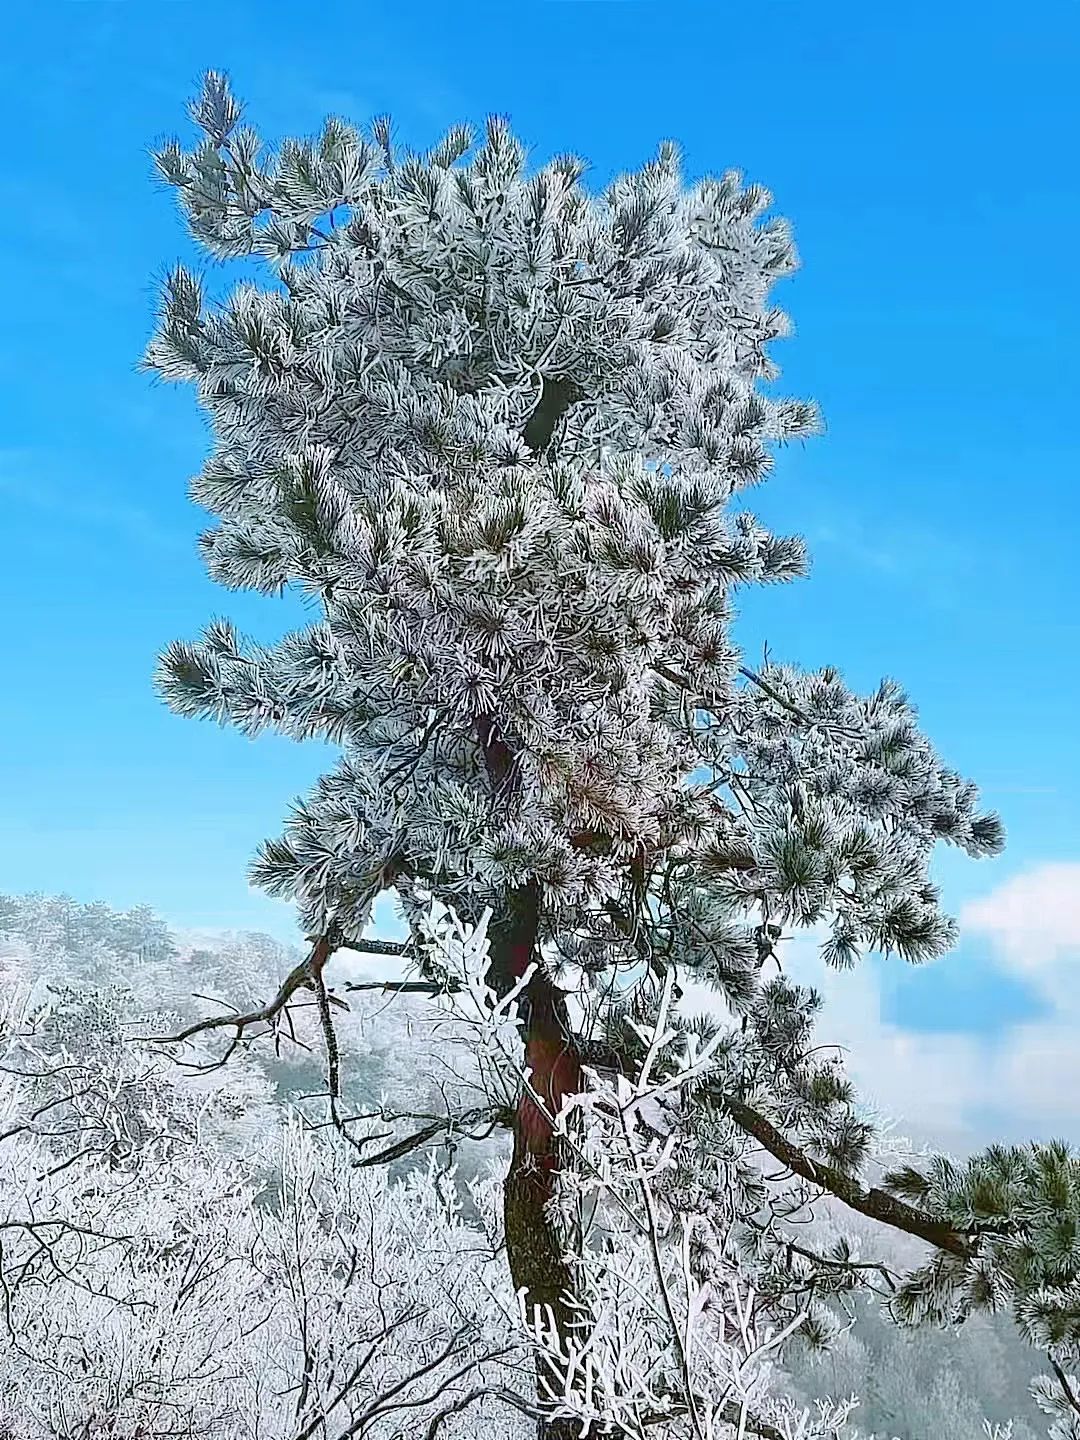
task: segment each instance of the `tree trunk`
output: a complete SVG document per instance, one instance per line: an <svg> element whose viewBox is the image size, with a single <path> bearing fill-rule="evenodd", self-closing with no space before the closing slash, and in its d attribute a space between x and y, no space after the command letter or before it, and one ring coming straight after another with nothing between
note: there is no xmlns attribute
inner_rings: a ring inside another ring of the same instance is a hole
<svg viewBox="0 0 1080 1440"><path fill-rule="evenodd" d="M581 1068L575 1053L562 993L540 970L532 977L525 994L527 1010L525 1048L531 1086L543 1103L543 1109L528 1091L522 1091L515 1114L513 1155L504 1184L504 1228L512 1280L530 1315L538 1306L547 1323L553 1322L564 1346L574 1335L575 1317L568 1299L574 1292L574 1274L565 1254L565 1243L551 1210L561 1158L552 1124L567 1096L580 1090ZM493 977L500 988L520 979L535 956L539 916L538 890L528 885L512 897L508 914L489 928ZM580 1427L573 1421L554 1419L540 1421L537 1440L580 1440ZM540 1402L565 1388L562 1377L537 1361L537 1389Z"/></svg>
<svg viewBox="0 0 1080 1440"><path fill-rule="evenodd" d="M537 1307L553 1321L564 1348L574 1334L574 1313L568 1302L574 1291L574 1275L551 1210L560 1160L551 1118L558 1114L566 1097L581 1090L581 1070L562 993L539 968L526 987L525 1051L531 1086L543 1108L524 1090L515 1112L513 1156L504 1185L504 1231L512 1279L530 1317ZM508 895L504 912L493 919L488 931L492 983L497 992L506 995L537 957L541 901L540 883L532 881ZM492 716L482 716L476 727L494 797L511 803L516 783L515 756ZM538 1440L581 1440L580 1427L570 1420L544 1419L538 1423ZM537 1360L537 1393L540 1404L564 1389L563 1379ZM547 442L555 410L529 441L535 445ZM558 397L564 409L566 396Z"/></svg>

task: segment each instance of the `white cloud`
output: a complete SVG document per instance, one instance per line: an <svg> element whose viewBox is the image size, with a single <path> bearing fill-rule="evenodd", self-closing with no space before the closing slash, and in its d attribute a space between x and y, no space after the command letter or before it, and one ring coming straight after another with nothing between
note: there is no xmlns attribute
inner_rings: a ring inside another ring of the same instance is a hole
<svg viewBox="0 0 1080 1440"><path fill-rule="evenodd" d="M986 936L999 957L1002 966L1033 984L1053 1002L1074 1012L1080 1008L1080 995L1073 984L1062 984L1066 972L1080 969L1080 863L1064 862L1040 866L1013 878L986 897L969 903L961 911L960 924L966 932Z"/></svg>
<svg viewBox="0 0 1080 1440"><path fill-rule="evenodd" d="M918 1034L882 1020L880 988L869 966L852 976L826 974L820 964L820 987L827 998L821 1033L839 1028L852 1049L851 1068L856 1078L889 1111L920 1130L968 1132L969 1143L984 1143L996 1132L1004 1138L1066 1136L1080 1141L1080 1047L1077 1043L1080 1003L1080 863L1041 865L1009 880L988 895L963 907L960 916L961 934L980 937L986 945L985 985L992 987L1002 970L1021 979L1037 992L1047 1011L1042 1017L1006 1025L994 1036L971 1036L959 1032ZM942 964L979 964L978 959L946 957Z"/></svg>
<svg viewBox="0 0 1080 1440"><path fill-rule="evenodd" d="M890 1022L883 1015L883 996L878 972L868 963L852 971L830 971L819 959L815 937L806 934L790 942L784 968L795 981L816 987L825 1001L816 1029L818 1042L842 1045L846 1067L866 1101L897 1122L899 1132L958 1151L980 1147L995 1138L1011 1141L1060 1137L1080 1142L1080 864L1046 864L1018 876L961 910L961 932L984 939L986 949L985 984L990 987L1004 970L1036 988L1048 1012L1041 1018L1007 1025L990 1037L949 1031L918 1032ZM979 959L947 957L940 964L980 965ZM704 1005L708 992L692 987L692 997Z"/></svg>

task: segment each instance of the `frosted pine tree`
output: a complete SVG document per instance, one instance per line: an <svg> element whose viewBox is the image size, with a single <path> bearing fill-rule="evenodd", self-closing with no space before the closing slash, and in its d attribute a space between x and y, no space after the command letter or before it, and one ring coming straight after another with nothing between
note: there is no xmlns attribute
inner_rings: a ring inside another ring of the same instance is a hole
<svg viewBox="0 0 1080 1440"><path fill-rule="evenodd" d="M855 695L837 670L744 665L729 632L738 587L792 581L806 570L803 541L770 533L743 506L744 493L767 477L778 449L819 429L814 405L775 396L771 346L789 327L770 292L797 267L791 235L765 190L731 173L684 187L674 144L596 197L583 188L584 162L564 154L528 174L525 151L502 118L489 118L481 142L457 126L428 154L396 151L385 118L365 134L334 118L313 141L288 140L270 154L218 74L209 74L191 113L202 138L163 146L155 163L177 194L192 234L214 260L243 260L244 278L217 304L186 268L170 273L146 363L163 378L191 383L212 426L213 448L190 493L216 520L199 542L210 575L228 589L307 593L320 618L274 645L248 643L223 619L162 656L159 691L176 713L341 745L341 758L258 854L251 876L268 894L295 899L313 949L260 1010L211 1021L235 1045L314 990L326 1037L332 1106L342 1085L333 1032L332 955L344 945L362 948L375 899L393 891L412 930L421 986L446 982L420 937L432 903L475 925L489 911L490 973L497 995L524 982L520 1010L530 1082L509 1118L515 1144L505 1188L505 1236L514 1287L573 1332L574 1259L555 1217L563 1157L553 1121L584 1084L582 1064L627 1067L664 986L677 976L709 984L732 1015L689 1132L709 1139L702 1166L752 1144L778 1160L806 1187L936 1246L929 1307L956 1287L990 1286L978 1212L943 1191L869 1189L858 1176L874 1139L842 1074L809 1043L817 997L782 974L779 945L787 927L826 926L828 961L845 967L871 949L917 961L946 951L955 935L927 871L939 840L981 857L1001 848L999 820L979 812L975 788L939 759L897 684ZM777 1242L774 1218L742 1228L746 1256L775 1278L795 1253ZM792 1282L828 1293L856 1265L810 1256ZM744 1165L740 1182L750 1218L764 1203Z"/></svg>

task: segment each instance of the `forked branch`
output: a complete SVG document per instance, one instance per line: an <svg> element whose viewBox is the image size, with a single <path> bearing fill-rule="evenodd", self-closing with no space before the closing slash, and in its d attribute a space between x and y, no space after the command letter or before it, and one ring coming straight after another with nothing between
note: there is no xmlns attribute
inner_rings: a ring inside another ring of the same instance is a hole
<svg viewBox="0 0 1080 1440"><path fill-rule="evenodd" d="M216 1064L224 1064L240 1043L248 1029L257 1025L273 1025L285 1010L296 992L302 989L315 990L321 981L322 973L330 956L342 943L332 929L315 939L310 954L286 976L272 1000L262 1007L243 1013L235 1013L203 1018L171 1036L144 1036L138 1038L160 1044L181 1044L205 1033L221 1029L232 1029L234 1033L225 1054Z"/></svg>

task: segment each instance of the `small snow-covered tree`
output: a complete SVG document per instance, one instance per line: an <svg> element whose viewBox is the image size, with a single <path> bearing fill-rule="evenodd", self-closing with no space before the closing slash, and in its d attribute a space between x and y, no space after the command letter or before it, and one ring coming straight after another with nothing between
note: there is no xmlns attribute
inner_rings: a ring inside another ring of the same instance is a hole
<svg viewBox="0 0 1080 1440"><path fill-rule="evenodd" d="M283 1021L297 997L315 998L324 1031L333 1120L348 1138L328 966L343 944L362 949L375 898L393 890L410 927L420 986L447 983L420 936L432 902L473 925L489 910L490 975L497 997L517 991L528 1081L509 1116L514 1142L503 1207L510 1274L529 1311L549 1315L565 1354L581 1341L575 1250L559 1220L558 1194L576 1170L558 1119L593 1065L632 1072L642 1059L640 1034L680 976L711 985L731 1021L700 1023L715 1043L684 1128L700 1150L684 1181L741 1210L737 1242L748 1272L815 1299L799 1333L824 1340L831 1324L819 1299L863 1273L848 1254L801 1254L782 1221L821 1193L930 1244L934 1259L901 1292L908 1319L1014 1302L1022 1322L1050 1348L1076 1343L1074 1249L1047 1207L1074 1183L1075 1161L1055 1151L993 1152L963 1174L945 1165L869 1187L859 1174L874 1137L842 1073L811 1041L816 995L770 968L787 926L826 925L828 961L849 966L868 948L917 960L946 950L954 935L927 869L939 840L985 856L1003 842L998 818L978 813L976 789L940 760L896 683L857 696L835 670L743 665L729 629L739 586L793 580L806 566L802 541L769 533L741 504L744 492L767 477L775 449L819 428L813 405L775 396L770 346L788 327L770 292L797 264L787 224L769 216L769 193L731 173L684 188L676 146L591 196L578 158L562 155L528 175L525 151L502 118L490 118L480 147L458 126L427 154L398 153L383 119L366 136L339 119L269 154L220 75L210 74L191 112L201 135L191 149L171 141L155 157L197 240L214 259L244 259L245 279L213 303L188 268L170 274L146 364L163 377L193 384L215 441L191 494L217 521L199 542L211 576L230 589L303 590L322 610L317 622L271 646L247 643L225 619L162 656L159 689L177 713L341 744L342 757L254 862L254 882L297 903L313 947L263 1005L204 1023L237 1041ZM796 1195L778 1199L747 1156L757 1146L795 1177ZM555 1440L578 1422L551 1414L542 1427Z"/></svg>

